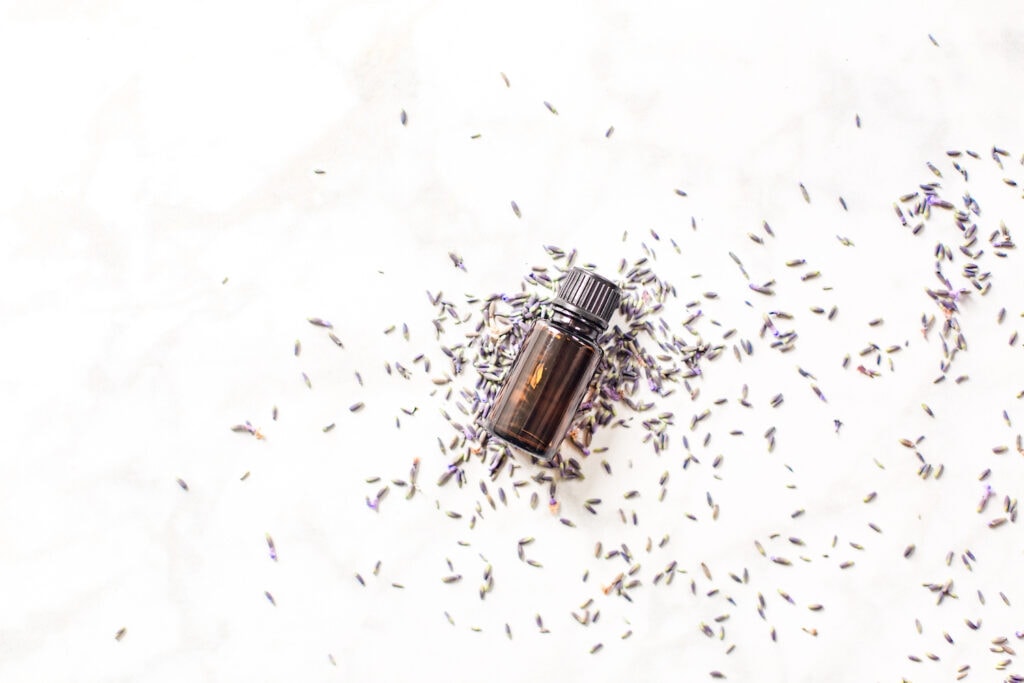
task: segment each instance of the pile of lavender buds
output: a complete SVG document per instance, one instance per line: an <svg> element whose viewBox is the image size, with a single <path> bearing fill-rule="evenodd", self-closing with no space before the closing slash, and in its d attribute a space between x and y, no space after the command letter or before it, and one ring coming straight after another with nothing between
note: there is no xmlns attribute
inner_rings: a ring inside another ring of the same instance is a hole
<svg viewBox="0 0 1024 683"><path fill-rule="evenodd" d="M590 456L593 434L600 427L625 425L625 419L617 415L616 407L625 406L636 412L647 412L655 405L637 398L642 386L657 396L669 397L680 383L692 392L687 379L699 376L699 359L716 357L722 348L704 345L691 324L700 316L694 313L683 325L687 339L670 332L664 314L666 299L678 297L674 286L660 279L649 267L646 255L627 268L625 260L620 267L622 298L616 323L598 340L604 353L591 387L582 404L566 442L579 456ZM444 485L454 474L459 485L466 482L465 466L475 455L486 465L491 479L496 479L505 465L513 461L510 447L489 437L478 424L534 321L550 313L544 303L553 296L563 273L575 264L576 250L567 253L555 246L546 246L556 277L549 275L547 267L536 267L524 278L522 292L488 296L482 303L476 324L463 342L440 348L451 361L451 375L457 377L470 368L478 377L473 387L461 387L454 405L462 417L445 416L460 438L448 446L459 451L438 483ZM578 457L559 454L550 462L531 458L532 464L558 470L558 479L573 479L581 476ZM453 303L443 299L441 292L428 296L438 312L434 322L439 340L447 320L464 324L473 320L460 319ZM658 421L644 422L656 452L668 446L666 427L672 424L672 416L665 414ZM543 473L539 476L550 483L550 504L556 504L555 479ZM454 390L445 391L445 400L450 401ZM442 453L448 450L441 441ZM447 377L437 381L447 383Z"/></svg>
<svg viewBox="0 0 1024 683"><path fill-rule="evenodd" d="M533 322L545 316L562 274L577 263L577 250L546 245L547 262L534 267L509 291L455 301L440 291L427 291L436 351L384 362L384 373L406 380L418 373L429 378L431 389L422 399L435 405L448 426L406 472L380 472L366 478L366 513L386 519L390 507L428 495L442 524L459 524L467 534L498 515L529 515L542 504L567 529L603 538L581 559L576 581L564 591L580 594L573 606L537 606L533 624L514 623L495 614L501 638L527 627L546 634L575 625L597 631L614 617L615 632L594 638L587 651L596 655L607 647L629 647L631 607L647 591L683 591L696 601L692 613L677 615L694 637L705 638L727 656L743 645L728 627L733 610L755 612L765 627L759 636L778 642L800 632L813 639L827 607L813 597L827 584L845 581L885 526L868 520L869 538L802 539L792 529L766 533L764 520L729 519L726 455L743 461L751 476L769 466L797 473L777 457L775 425L759 436L760 447L729 446L716 451L710 444L745 435L712 418L731 403L760 416L773 414L786 400L783 393L742 386L737 397L701 397L705 383L725 363L760 362L750 379L804 343L795 325L808 314L787 312L776 298L777 281L753 282L740 256L728 253L750 298L741 304L761 312L759 326L743 331L715 320L704 309L721 295L710 291L686 301L679 290L694 291L693 278L683 288L662 276L673 268L657 252L679 252L681 246L652 232L641 241L637 258L598 271L617 280L624 294L617 314L600 340L604 357L558 456L548 463L513 450L481 429L480 422ZM973 164L994 163L1007 174L999 190L1019 195L1009 153L996 146L985 159L975 151L948 151L948 165L927 164L929 177L894 201L894 223L879 230L903 231L934 256L934 270L922 292L899 293L928 306L919 321L924 344L870 342L835 355L847 382L870 382L896 371L896 359L926 347L941 349L934 386L965 383L971 378L952 369L969 348L965 311L998 288L986 263L1011 256L1015 248L1009 225L994 217L994 226L968 188ZM923 436L910 435L893 444L893 450L914 454L916 476L903 468L901 476L935 482L951 468L957 477L977 477L985 491L975 513L992 530L1016 528L1024 459L1002 464L1003 481L962 454L926 449ZM990 659L973 666L997 669L1006 680L1023 681L1012 669L1017 646L1024 647L1024 625L1008 632L979 617L959 626L940 624L942 638L905 653L910 666L956 658L958 680L973 671L956 649L955 628L987 632ZM723 542L750 548L752 566L714 567L689 548L672 549L672 531L685 524L715 524L724 519ZM496 580L504 568L484 556L476 585L449 558L437 581L477 593L482 602L496 590L526 591ZM908 582L905 591L929 591L937 602L972 599L947 575ZM618 501L580 496L586 478L605 477L624 486ZM818 406L845 388L821 386L815 369L795 368ZM532 551L541 541L526 535L508 541L520 563L543 569ZM949 549L940 560L951 571L959 563L970 573L980 561L970 549ZM987 597L977 588L978 609L1011 608L1012 585ZM798 257L776 265L807 283L823 276ZM914 540L900 541L896 561L911 562L920 555ZM1024 455L1019 432L1013 445L992 446L994 456ZM810 316L832 322L840 312L835 305L810 307ZM637 481L640 462L663 471L655 481ZM379 573L379 560L371 573L354 568L354 580L363 587ZM326 320L309 317L308 322L342 345ZM757 247L776 236L766 222L762 234L748 234ZM396 410L395 426L416 418L418 408ZM765 491L766 510L791 504ZM232 429L262 439L264 434L247 422ZM865 505L877 505L878 491L856 493ZM995 326L1024 313L1003 307ZM853 466L886 468L878 454ZM840 436L843 418L829 415L829 430ZM809 573L811 565L839 575L825 580ZM443 618L455 628L460 614L422 616L427 620ZM455 252L448 254L455 269L472 267ZM803 617L780 615L787 606L804 608ZM669 491L670 479L688 476L681 490ZM794 525L808 510L798 506L787 517ZM780 587L778 571L794 573L786 588ZM711 679L728 677L725 668L709 671ZM935 419L933 407L922 401L922 414ZM700 404L691 416L681 413L687 403ZM879 317L867 323L873 332L884 324ZM837 235L841 245L853 247L853 240ZM551 613L565 608L573 621ZM1014 330L1008 345L1022 346ZM1012 430L1011 416L1003 409L1002 418ZM267 535L271 556L276 559L274 541ZM799 185L804 201L811 202L806 187ZM470 548L472 535L457 544ZM399 323L383 332L396 334Z"/></svg>

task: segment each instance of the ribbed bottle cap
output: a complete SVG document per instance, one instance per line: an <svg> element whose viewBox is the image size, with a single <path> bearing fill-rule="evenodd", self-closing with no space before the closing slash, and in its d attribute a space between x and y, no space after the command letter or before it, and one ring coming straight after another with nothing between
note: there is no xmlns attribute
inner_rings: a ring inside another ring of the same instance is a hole
<svg viewBox="0 0 1024 683"><path fill-rule="evenodd" d="M620 289L611 281L592 272L575 267L565 274L555 299L555 303L566 307L606 327L619 304L621 297Z"/></svg>

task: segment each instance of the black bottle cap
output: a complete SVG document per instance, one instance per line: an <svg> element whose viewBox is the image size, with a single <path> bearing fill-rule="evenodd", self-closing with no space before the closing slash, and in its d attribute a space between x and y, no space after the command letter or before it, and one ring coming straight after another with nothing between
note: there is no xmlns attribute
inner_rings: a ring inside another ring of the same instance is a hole
<svg viewBox="0 0 1024 683"><path fill-rule="evenodd" d="M575 267L566 273L560 285L554 303L605 327L618 307L621 297L621 292L614 282L592 272Z"/></svg>

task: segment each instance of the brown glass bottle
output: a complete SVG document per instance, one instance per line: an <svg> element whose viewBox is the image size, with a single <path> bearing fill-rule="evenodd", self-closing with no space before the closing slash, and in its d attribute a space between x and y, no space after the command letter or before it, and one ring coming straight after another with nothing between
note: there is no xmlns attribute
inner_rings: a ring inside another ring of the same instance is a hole
<svg viewBox="0 0 1024 683"><path fill-rule="evenodd" d="M588 271L573 267L565 276L557 294L550 304L550 317L536 322L526 338L502 386L497 393L483 422L484 427L492 434L532 454L549 460L557 452L602 357L602 351L597 342L619 304L620 292L615 283Z"/></svg>

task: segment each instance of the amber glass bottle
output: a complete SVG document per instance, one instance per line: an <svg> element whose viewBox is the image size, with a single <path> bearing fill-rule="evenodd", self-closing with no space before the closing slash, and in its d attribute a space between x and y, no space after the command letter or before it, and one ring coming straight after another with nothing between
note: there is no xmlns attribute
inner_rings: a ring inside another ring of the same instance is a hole
<svg viewBox="0 0 1024 683"><path fill-rule="evenodd" d="M530 453L546 459L555 456L603 355L597 341L620 302L620 291L614 283L589 271L574 267L564 277L557 294L550 304L550 317L536 322L526 338L519 353L483 421L484 427L492 434Z"/></svg>

